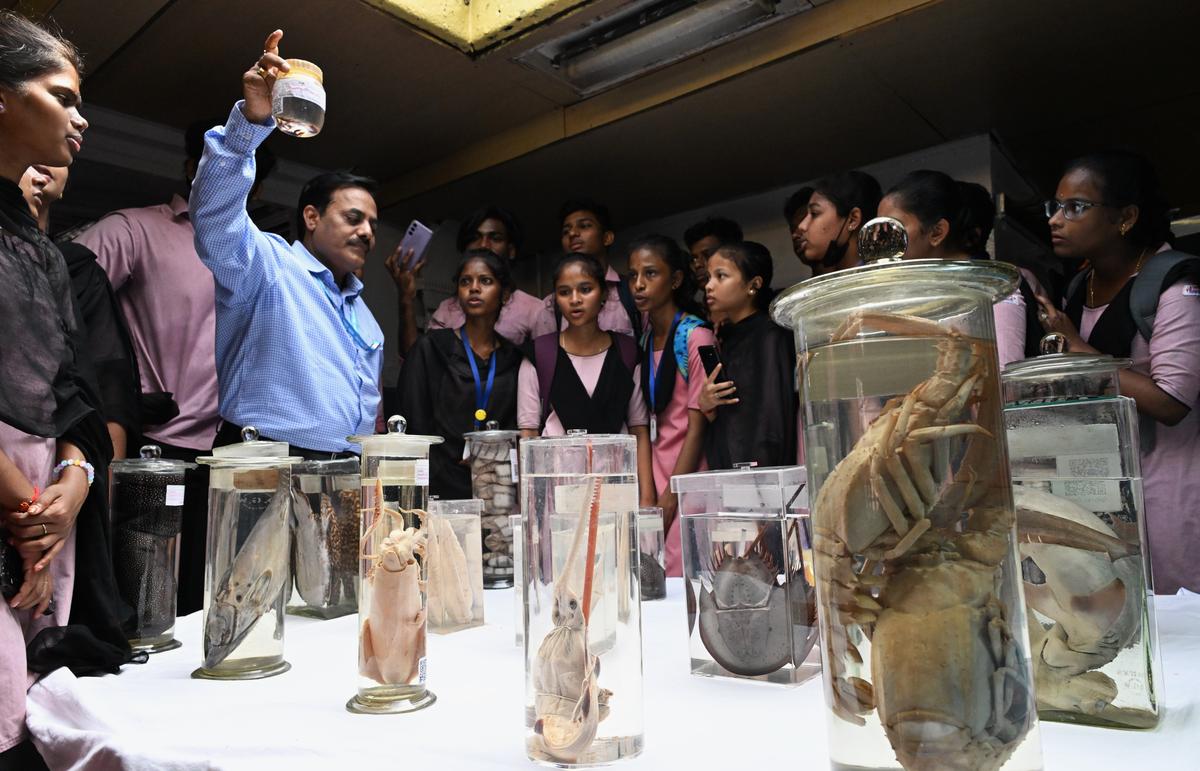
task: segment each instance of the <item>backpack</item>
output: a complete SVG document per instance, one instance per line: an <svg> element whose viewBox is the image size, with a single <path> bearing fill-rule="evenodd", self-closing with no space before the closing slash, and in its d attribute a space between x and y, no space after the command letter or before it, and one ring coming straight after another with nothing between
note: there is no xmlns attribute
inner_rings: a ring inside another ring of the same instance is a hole
<svg viewBox="0 0 1200 771"><path fill-rule="evenodd" d="M1163 291L1187 275L1200 276L1200 257L1173 249L1150 256L1134 279L1130 297L1130 315L1140 335L1148 342L1151 337L1159 299ZM1089 271L1080 271L1071 279L1065 296L1071 299L1087 277Z"/></svg>
<svg viewBox="0 0 1200 771"><path fill-rule="evenodd" d="M538 378L539 396L541 407L541 421L543 428L550 411L550 393L554 378L558 358L559 332L538 336L533 341L534 363ZM637 364L638 356L638 349L634 338L623 334L610 332L617 346L620 358L627 370L632 374Z"/></svg>

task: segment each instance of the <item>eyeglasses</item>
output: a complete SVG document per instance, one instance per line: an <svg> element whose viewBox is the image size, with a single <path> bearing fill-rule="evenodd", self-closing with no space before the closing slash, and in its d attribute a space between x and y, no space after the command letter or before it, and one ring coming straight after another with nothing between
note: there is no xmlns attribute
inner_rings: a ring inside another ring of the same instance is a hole
<svg viewBox="0 0 1200 771"><path fill-rule="evenodd" d="M1098 206L1103 206L1107 204L1072 198L1061 201L1055 200L1048 200L1043 203L1047 219L1052 218L1058 211L1062 211L1066 220L1075 221L1081 218L1091 208Z"/></svg>

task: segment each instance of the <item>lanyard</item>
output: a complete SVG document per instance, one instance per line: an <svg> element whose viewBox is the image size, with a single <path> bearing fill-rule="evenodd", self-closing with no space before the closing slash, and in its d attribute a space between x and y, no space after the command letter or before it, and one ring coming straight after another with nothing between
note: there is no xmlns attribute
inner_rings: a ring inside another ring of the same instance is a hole
<svg viewBox="0 0 1200 771"><path fill-rule="evenodd" d="M489 357L488 374L486 384L486 388L482 385L479 371L474 353L470 347L464 324L460 331L466 357L469 364L474 381L476 401L476 409L474 413L474 424L475 430L479 430L481 422L487 419L486 408L492 392L496 370L496 353L494 349Z"/></svg>
<svg viewBox="0 0 1200 771"><path fill-rule="evenodd" d="M651 333L648 339L647 350L649 396L650 410L652 415L656 414L656 391L657 373L654 365L653 348L653 331L651 326ZM661 356L674 355L674 339L678 325L683 315L683 311L677 311L671 326Z"/></svg>
<svg viewBox="0 0 1200 771"><path fill-rule="evenodd" d="M357 323L346 315L347 311L353 312L344 297L340 307L335 296L318 276L317 280L340 318L345 329L359 348L366 351L374 351L381 347L381 342L367 343L361 335L357 327Z"/></svg>

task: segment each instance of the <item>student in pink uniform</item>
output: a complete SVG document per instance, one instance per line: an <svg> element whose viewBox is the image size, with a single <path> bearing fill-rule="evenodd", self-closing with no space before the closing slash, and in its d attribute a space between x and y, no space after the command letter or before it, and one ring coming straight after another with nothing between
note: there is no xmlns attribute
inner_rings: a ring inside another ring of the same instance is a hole
<svg viewBox="0 0 1200 771"><path fill-rule="evenodd" d="M649 409L653 475L658 507L662 507L666 536L665 553L667 576L681 576L681 549L676 496L670 489L670 476L691 473L703 468L703 437L707 422L700 410L699 399L705 380L705 372L698 352L701 345L715 345L715 337L699 315L692 299L696 290L686 253L670 237L651 234L632 243L629 252L630 282L637 309L647 315L648 325L640 343L641 389Z"/></svg>
<svg viewBox="0 0 1200 771"><path fill-rule="evenodd" d="M879 203L879 215L896 219L904 225L908 236L908 247L904 256L905 260L932 259L965 260L977 257L988 236L978 229L984 226L974 221L981 219L972 209L964 185L938 170L918 170L908 174L889 190ZM1029 328L1027 302L1034 302L1034 292L1040 291L1040 286L1029 272L1022 271L1023 286L993 306L1000 366L1036 353L1036 342L1041 336L1041 328ZM990 233L990 222L985 226Z"/></svg>
<svg viewBox="0 0 1200 771"><path fill-rule="evenodd" d="M604 267L593 256L577 253L568 255L559 262L554 275L554 299L568 327L534 339L534 361L523 361L518 377L517 422L523 437L560 436L578 428L593 434L630 433L636 437L641 505L655 504L647 410L641 392L635 340L626 335L601 329L598 320L606 300ZM542 379L550 381L543 393Z"/></svg>
<svg viewBox="0 0 1200 771"><path fill-rule="evenodd" d="M1048 299L1041 298L1044 329L1064 334L1071 352L1096 352L1132 358L1133 367L1120 373L1120 392L1136 401L1139 413L1146 528L1149 537L1156 592L1173 594L1181 587L1200 592L1200 474L1200 420L1195 409L1200 395L1200 289L1196 259L1184 262L1165 275L1154 290L1160 294L1149 340L1139 331L1130 311L1130 294L1136 277L1143 270L1150 275L1152 263L1173 258L1166 245L1171 237L1167 205L1160 195L1154 171L1144 159L1126 152L1104 152L1078 159L1069 164L1048 207L1053 252L1061 259L1075 263L1088 260L1088 271L1060 309Z"/></svg>

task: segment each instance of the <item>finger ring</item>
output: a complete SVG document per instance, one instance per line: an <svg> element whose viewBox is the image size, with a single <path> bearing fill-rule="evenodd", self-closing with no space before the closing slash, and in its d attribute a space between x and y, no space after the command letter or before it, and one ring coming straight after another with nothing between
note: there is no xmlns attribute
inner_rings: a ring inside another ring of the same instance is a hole
<svg viewBox="0 0 1200 771"><path fill-rule="evenodd" d="M267 72L264 68L260 66L256 66L256 74L262 77L266 77Z"/></svg>
<svg viewBox="0 0 1200 771"><path fill-rule="evenodd" d="M43 529L43 536L49 535L48 534L48 529L46 524L45 523L41 523L41 525Z"/></svg>
<svg viewBox="0 0 1200 771"><path fill-rule="evenodd" d="M1039 311L1038 316L1039 320L1044 323L1049 320L1048 314L1044 311Z"/></svg>

